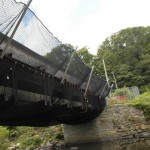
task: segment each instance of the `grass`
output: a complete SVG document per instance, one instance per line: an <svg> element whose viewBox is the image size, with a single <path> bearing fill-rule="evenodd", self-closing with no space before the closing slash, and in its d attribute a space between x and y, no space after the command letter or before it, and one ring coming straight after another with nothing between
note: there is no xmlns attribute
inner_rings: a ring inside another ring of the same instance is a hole
<svg viewBox="0 0 150 150"><path fill-rule="evenodd" d="M58 126L45 127L41 128L31 127L1 127L0 125L0 150L5 150L9 147L13 145L17 145L18 142L19 144L19 148L23 149L28 148L32 149L35 148L40 147L41 145L45 146L47 142L54 144L58 143L62 143L64 141L63 132L62 134L62 129L61 125L56 125Z"/></svg>
<svg viewBox="0 0 150 150"><path fill-rule="evenodd" d="M1 145L0 143L0 149L3 150L7 149L9 145L7 139L7 138L9 134L9 132L6 127L0 127L0 141Z"/></svg>

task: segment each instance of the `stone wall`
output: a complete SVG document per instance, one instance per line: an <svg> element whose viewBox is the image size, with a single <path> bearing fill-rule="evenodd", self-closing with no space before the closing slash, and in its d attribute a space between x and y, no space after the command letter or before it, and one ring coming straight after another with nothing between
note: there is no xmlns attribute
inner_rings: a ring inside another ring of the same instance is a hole
<svg viewBox="0 0 150 150"><path fill-rule="evenodd" d="M63 130L64 134L65 142L69 144L78 143L82 143L96 141L101 141L119 139L123 139L139 137L150 137L150 122L146 122L145 118L142 111L134 108L134 107L126 105L110 105L112 106L107 106L101 115L92 121L88 123L80 125L73 125L75 126L67 125L63 125Z"/></svg>

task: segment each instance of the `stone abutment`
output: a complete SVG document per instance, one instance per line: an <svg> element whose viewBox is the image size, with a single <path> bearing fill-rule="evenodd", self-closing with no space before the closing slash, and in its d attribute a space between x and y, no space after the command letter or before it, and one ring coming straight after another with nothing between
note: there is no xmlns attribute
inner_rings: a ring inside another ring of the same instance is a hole
<svg viewBox="0 0 150 150"><path fill-rule="evenodd" d="M120 139L137 138L141 138L143 137L150 138L150 122L146 121L144 115L142 111L137 109L132 106L124 105L111 105L106 107L102 114L98 115L100 116L88 123L80 125L73 125L75 126L69 125L63 125L63 128L64 136L66 144L84 143L91 142L100 141L113 140Z"/></svg>

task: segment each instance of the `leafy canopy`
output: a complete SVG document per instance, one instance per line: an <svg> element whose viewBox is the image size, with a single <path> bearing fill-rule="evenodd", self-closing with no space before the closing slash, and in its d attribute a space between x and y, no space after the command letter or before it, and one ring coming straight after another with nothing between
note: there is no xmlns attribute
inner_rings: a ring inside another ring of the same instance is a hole
<svg viewBox="0 0 150 150"><path fill-rule="evenodd" d="M99 46L98 51L98 55L95 61L96 68L98 73L104 75L103 69L102 60L103 58L105 61L106 65L108 72L108 73L115 72L119 87L136 85L140 87L149 83L150 83L150 27L134 27L132 28L128 28L115 33L109 37ZM112 74L109 74L110 79L112 78Z"/></svg>

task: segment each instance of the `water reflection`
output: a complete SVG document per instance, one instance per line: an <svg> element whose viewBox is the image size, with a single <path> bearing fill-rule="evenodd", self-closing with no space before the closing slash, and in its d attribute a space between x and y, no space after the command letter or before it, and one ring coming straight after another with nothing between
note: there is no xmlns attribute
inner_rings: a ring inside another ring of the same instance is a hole
<svg viewBox="0 0 150 150"><path fill-rule="evenodd" d="M61 150L150 150L150 138L148 139L133 139L123 140L112 142L98 143L84 144L76 146L68 147Z"/></svg>

